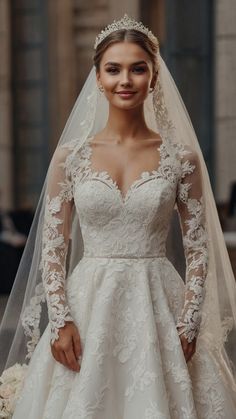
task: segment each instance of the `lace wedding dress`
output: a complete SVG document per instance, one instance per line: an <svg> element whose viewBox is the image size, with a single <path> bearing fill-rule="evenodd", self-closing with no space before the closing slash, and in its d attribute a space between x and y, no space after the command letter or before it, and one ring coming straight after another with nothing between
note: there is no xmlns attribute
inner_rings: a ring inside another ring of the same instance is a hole
<svg viewBox="0 0 236 419"><path fill-rule="evenodd" d="M94 171L91 167L91 144L89 139L74 156L70 149L62 146L56 152L48 188L43 237L43 249L41 265L50 321L37 346L30 362L23 390L12 419L236 419L236 396L230 374L222 356L210 349L204 334L204 319L200 313L204 298L204 282L206 277L208 255L203 203L201 197L201 181L198 168L198 159L191 150L177 144L162 143L158 149L160 158L156 170L143 172L130 186L125 196L107 171ZM81 372L73 372L56 361L51 354L50 343L58 337L58 330L68 320L73 320L78 327L82 346ZM186 285L166 255L166 241L174 208L177 208L181 224L186 261ZM66 263L72 214L74 210L78 212L84 246L83 257L65 281ZM197 336L196 352L190 362L186 363L179 336L183 332L190 342Z"/></svg>

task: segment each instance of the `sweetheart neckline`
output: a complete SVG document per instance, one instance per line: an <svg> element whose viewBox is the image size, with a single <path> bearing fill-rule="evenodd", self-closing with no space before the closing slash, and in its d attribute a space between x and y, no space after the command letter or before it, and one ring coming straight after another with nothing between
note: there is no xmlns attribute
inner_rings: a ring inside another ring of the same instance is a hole
<svg viewBox="0 0 236 419"><path fill-rule="evenodd" d="M98 177L102 175L105 176L111 187L117 192L121 202L125 205L129 198L132 192L139 183L144 180L141 184L146 183L145 180L149 180L155 173L155 177L159 173L162 166L163 160L162 152L165 147L165 145L163 142L155 149L159 151L159 161L156 169L148 170L143 170L140 174L137 179L132 182L124 194L122 192L117 183L111 176L108 171L104 170L95 171L91 166L92 162L91 159L92 151L92 147L90 143L93 137L89 137L84 145L87 149L88 153L86 157L87 157L87 166L86 168L89 172L91 176L97 175Z"/></svg>

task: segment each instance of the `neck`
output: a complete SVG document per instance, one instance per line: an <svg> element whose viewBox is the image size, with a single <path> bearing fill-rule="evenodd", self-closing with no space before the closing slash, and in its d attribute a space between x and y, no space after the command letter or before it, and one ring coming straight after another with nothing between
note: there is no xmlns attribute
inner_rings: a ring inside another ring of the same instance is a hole
<svg viewBox="0 0 236 419"><path fill-rule="evenodd" d="M109 114L107 123L104 131L108 137L114 138L114 140L125 141L127 138L132 139L144 138L150 131L147 126L145 121L144 114L144 109L143 105L137 108L129 110L126 110L114 107L110 104L109 110Z"/></svg>

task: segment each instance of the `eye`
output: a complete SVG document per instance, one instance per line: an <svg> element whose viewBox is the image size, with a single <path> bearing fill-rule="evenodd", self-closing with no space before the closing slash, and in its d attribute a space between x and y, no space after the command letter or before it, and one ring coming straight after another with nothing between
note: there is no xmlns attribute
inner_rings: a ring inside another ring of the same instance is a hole
<svg viewBox="0 0 236 419"><path fill-rule="evenodd" d="M138 67L134 67L132 71L136 73L141 74L145 72L146 70L146 68L144 67L136 66Z"/></svg>
<svg viewBox="0 0 236 419"><path fill-rule="evenodd" d="M114 67L110 67L106 69L107 72L111 74L117 74L119 70L117 69L119 68Z"/></svg>

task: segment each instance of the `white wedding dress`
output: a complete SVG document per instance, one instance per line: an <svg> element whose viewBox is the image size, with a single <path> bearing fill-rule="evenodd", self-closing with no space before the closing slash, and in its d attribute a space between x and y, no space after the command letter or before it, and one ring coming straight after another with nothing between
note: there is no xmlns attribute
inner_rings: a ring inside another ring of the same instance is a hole
<svg viewBox="0 0 236 419"><path fill-rule="evenodd" d="M48 189L44 228L43 252L41 265L50 321L37 346L30 362L24 386L12 419L236 419L236 394L233 382L223 356L212 350L204 334L204 320L201 315L207 266L207 237L201 193L201 183L196 156L179 144L164 143L158 148L160 157L156 170L142 172L129 188L125 196L107 171L94 171L91 167L91 147L89 139L74 157L71 149L60 147L55 154ZM56 361L51 354L50 342L57 338L59 328L72 318L80 333L82 348L81 372L73 372ZM187 266L186 285L171 262L166 258L166 242L174 207L178 210L182 228L183 240ZM65 282L65 262L68 246L73 209L78 213L84 245L84 255ZM179 336L183 332L190 342L197 335L197 345L196 352L190 362L186 363Z"/></svg>

